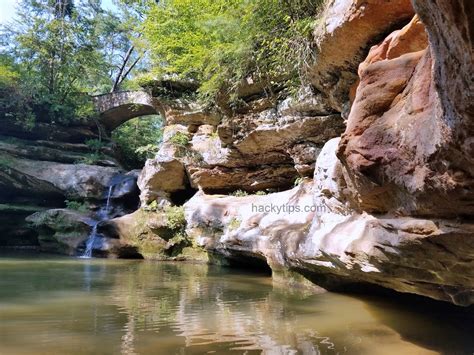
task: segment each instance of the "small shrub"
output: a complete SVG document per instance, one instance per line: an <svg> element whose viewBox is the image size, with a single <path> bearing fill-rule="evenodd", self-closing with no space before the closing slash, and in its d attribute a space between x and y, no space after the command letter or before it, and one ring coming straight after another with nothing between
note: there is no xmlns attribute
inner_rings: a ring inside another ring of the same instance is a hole
<svg viewBox="0 0 474 355"><path fill-rule="evenodd" d="M10 169L11 165L13 164L13 160L11 158L4 156L0 156L0 170L5 170L3 171Z"/></svg>
<svg viewBox="0 0 474 355"><path fill-rule="evenodd" d="M254 194L259 196L266 195L268 194L264 191L258 191Z"/></svg>
<svg viewBox="0 0 474 355"><path fill-rule="evenodd" d="M78 164L94 165L95 164L103 158L102 154L96 152L94 153L87 154L82 157L75 162Z"/></svg>
<svg viewBox="0 0 474 355"><path fill-rule="evenodd" d="M85 141L85 143L92 152L99 152L105 145L103 141L99 139L89 139Z"/></svg>
<svg viewBox="0 0 474 355"><path fill-rule="evenodd" d="M248 196L248 193L245 191L240 189L238 190L237 190L231 193L231 195L237 197L241 197Z"/></svg>
<svg viewBox="0 0 474 355"><path fill-rule="evenodd" d="M65 200L66 208L69 209L84 213L89 211L89 205L85 202L76 201L72 200Z"/></svg>
<svg viewBox="0 0 474 355"><path fill-rule="evenodd" d="M156 200L154 200L142 209L146 210L144 211L150 212L154 212L158 210L158 204Z"/></svg>
<svg viewBox="0 0 474 355"><path fill-rule="evenodd" d="M144 158L149 159L153 158L157 153L159 149L159 147L155 144L150 144L136 148L134 152L139 156Z"/></svg>
<svg viewBox="0 0 474 355"><path fill-rule="evenodd" d="M167 227L173 230L184 230L186 223L185 215L183 206L172 206L165 208L164 212L167 219Z"/></svg>
<svg viewBox="0 0 474 355"><path fill-rule="evenodd" d="M294 186L298 186L302 184L304 182L304 178L300 177L299 177L297 178L296 178L294 182Z"/></svg>
<svg viewBox="0 0 474 355"><path fill-rule="evenodd" d="M170 142L172 143L183 147L188 145L190 140L188 135L182 132L177 132L170 138Z"/></svg>
<svg viewBox="0 0 474 355"><path fill-rule="evenodd" d="M241 224L241 220L235 217L233 217L229 223L228 225L228 229L231 230L235 230L239 228Z"/></svg>

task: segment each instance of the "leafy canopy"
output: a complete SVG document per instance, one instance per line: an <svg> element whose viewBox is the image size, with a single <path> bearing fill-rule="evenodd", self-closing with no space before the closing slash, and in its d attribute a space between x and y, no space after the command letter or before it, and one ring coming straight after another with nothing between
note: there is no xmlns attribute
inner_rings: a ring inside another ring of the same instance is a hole
<svg viewBox="0 0 474 355"><path fill-rule="evenodd" d="M320 0L294 0L290 1L276 0L253 1L247 0L169 0L157 2L150 1L147 19L144 23L143 31L149 44L154 67L155 75L177 74L181 78L198 80L201 84L200 97L209 102L215 99L219 94L232 95L242 79L250 76L255 80L271 83L275 80L282 81L297 81L299 72L305 62L309 60L311 55L311 30L319 10Z"/></svg>
<svg viewBox="0 0 474 355"><path fill-rule="evenodd" d="M120 6L118 12L105 11L101 6L101 0L21 0L18 6L15 20L0 28L0 58L2 56L0 76L0 90L13 93L4 101L13 101L19 97L28 112L12 105L1 105L2 113L21 121L28 115L43 121L67 123L76 120L87 119L95 115L89 95L110 91L114 83L126 86L126 76L135 68L140 56L139 50L131 50L126 63L122 62L132 46L132 38L137 34L132 30L136 24L131 19L131 15Z"/></svg>

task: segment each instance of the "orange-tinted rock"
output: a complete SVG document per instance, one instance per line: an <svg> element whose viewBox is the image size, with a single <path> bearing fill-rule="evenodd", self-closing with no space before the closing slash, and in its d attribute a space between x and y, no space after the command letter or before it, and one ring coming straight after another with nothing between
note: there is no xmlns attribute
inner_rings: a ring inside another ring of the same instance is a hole
<svg viewBox="0 0 474 355"><path fill-rule="evenodd" d="M414 13L410 0L389 0L385 1L373 0L344 0L340 1L330 1L321 24L316 31L316 43L318 48L317 59L314 64L308 70L311 82L317 89L325 94L333 109L341 112L348 99L349 89L357 79L357 67L364 59L368 49L376 38L384 34L396 25L408 20L413 17Z"/></svg>
<svg viewBox="0 0 474 355"><path fill-rule="evenodd" d="M473 0L414 0L414 4L421 19L425 24L429 35L431 48L434 59L434 79L438 87L438 91L445 119L455 124L460 129L455 132L465 138L473 135L474 123L474 102L473 98L474 86L474 4Z"/></svg>
<svg viewBox="0 0 474 355"><path fill-rule="evenodd" d="M424 30L416 18L406 27L392 34L380 45L372 49L367 59L359 68L360 82L348 122L347 128L340 145L338 155L346 167L349 187L353 192L352 201L355 207L372 212L394 212L410 215L424 215L450 217L474 214L474 164L471 143L473 134L472 125L472 100L468 100L472 92L472 60L469 67L467 57L472 58L472 46L461 40L457 43L441 40L437 36L451 30L456 35L457 26L441 21L441 16L430 14L432 22L424 20L427 25L432 48L423 51L411 52L423 46ZM436 47L448 47L437 52ZM455 63L467 65L455 68ZM431 8L431 12L439 14L438 10Z"/></svg>
<svg viewBox="0 0 474 355"><path fill-rule="evenodd" d="M207 192L221 192L233 190L257 191L272 188L287 188L292 186L298 175L293 165L287 164L280 164L275 166L242 167L232 168L227 168L219 166L210 167L188 166L187 168L190 182L192 187L201 189Z"/></svg>
<svg viewBox="0 0 474 355"><path fill-rule="evenodd" d="M371 48L367 57L364 62L359 65L359 74L370 64L382 60L397 58L404 54L420 51L424 49L428 46L428 38L424 26L416 14L411 21L405 26L401 30L397 30L393 32L381 43Z"/></svg>

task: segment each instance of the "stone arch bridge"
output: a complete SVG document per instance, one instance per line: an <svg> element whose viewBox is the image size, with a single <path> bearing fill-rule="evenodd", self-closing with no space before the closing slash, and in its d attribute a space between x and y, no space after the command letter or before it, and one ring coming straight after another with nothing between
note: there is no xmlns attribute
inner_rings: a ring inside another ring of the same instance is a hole
<svg viewBox="0 0 474 355"><path fill-rule="evenodd" d="M93 98L94 104L100 115L100 121L105 128L110 132L122 124L131 119L142 116L157 114L160 114L156 107L157 106L152 96L144 91L123 91L121 92L116 92L95 96Z"/></svg>

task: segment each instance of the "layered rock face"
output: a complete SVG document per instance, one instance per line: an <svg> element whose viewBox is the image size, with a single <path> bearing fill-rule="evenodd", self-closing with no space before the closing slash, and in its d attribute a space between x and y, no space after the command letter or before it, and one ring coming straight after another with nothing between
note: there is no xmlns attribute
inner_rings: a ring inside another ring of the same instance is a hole
<svg viewBox="0 0 474 355"><path fill-rule="evenodd" d="M104 144L96 149L85 143L89 140L99 140L101 136L94 123L68 127L37 122L32 129L26 129L13 123L6 118L2 118L0 142L0 204L4 218L0 240L0 246L39 247L43 250L71 254L77 245L70 241L70 233L77 229L75 240L84 243L91 229L91 223L83 224L81 220L91 218L109 196L109 186L116 184L108 199L121 202L110 211L114 213L128 212L131 204L136 208L136 197L138 193L136 185L137 174L128 177L120 178L124 171L115 157L114 149ZM72 208L79 208L85 212L88 208L88 213L79 218L77 212L57 209L65 208L67 203ZM43 218L26 221L25 218L36 212L41 213ZM64 213L68 215L67 222L62 223ZM49 237L45 238L45 230L49 232ZM56 228L53 228L53 221L57 221Z"/></svg>
<svg viewBox="0 0 474 355"><path fill-rule="evenodd" d="M242 83L240 99L245 103L239 108L231 111L226 107L220 108L225 114L214 111L207 111L196 104L182 99L176 99L172 102L157 97L156 102L166 121L163 145L154 160L148 161L138 182L142 191L142 203L147 204L162 191L170 193L191 188L213 193L234 191L239 189L251 192L267 189L280 189L290 187L298 176L311 176L314 169L314 164L317 153L327 139L338 136L343 131L343 122L340 115L336 114L308 88L303 88L297 98L275 95L269 96L259 84L249 83Z"/></svg>
<svg viewBox="0 0 474 355"><path fill-rule="evenodd" d="M312 84L320 91L321 95L326 96L331 107L340 112L347 112L351 86L357 81L357 66L365 59L367 48L381 40L387 32L396 28L413 17L414 11L410 0L391 0L385 1L371 0L367 1L357 0L347 0L339 1L333 0L327 2L325 13L319 26L315 29L316 45L318 49L318 59L307 69Z"/></svg>
<svg viewBox="0 0 474 355"><path fill-rule="evenodd" d="M247 111L236 112L231 119L225 115L219 125L180 126L179 130L188 137L187 147L198 153L204 164L198 165L193 154L186 160L180 158L179 148L172 155L187 173L191 185L202 190L185 204L188 237L212 256L243 265L272 269L274 276L294 272L328 289L343 289L357 285L376 285L402 292L413 293L460 305L474 305L474 225L469 220L473 216L472 107L472 6L465 1L415 1L416 16L408 1L362 2L348 1L330 2L322 27L318 31L319 58L308 71L314 87L311 91L309 111L302 97L298 104L284 100L276 104L266 98L255 98L248 101ZM260 196L237 197L205 194L213 190L240 187L253 192L265 186L265 176L275 182L287 166L306 177L315 170L313 183L307 181L291 190ZM338 135L340 119L332 111L347 114L347 125L341 139L328 139ZM255 178L249 167L249 159L258 167ZM316 168L308 156L317 157ZM208 136L217 140L210 145Z"/></svg>

